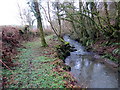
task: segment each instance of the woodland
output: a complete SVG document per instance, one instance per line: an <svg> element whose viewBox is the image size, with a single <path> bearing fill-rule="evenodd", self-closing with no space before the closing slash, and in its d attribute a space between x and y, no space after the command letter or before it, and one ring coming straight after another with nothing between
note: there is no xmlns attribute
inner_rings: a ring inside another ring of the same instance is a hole
<svg viewBox="0 0 120 90"><path fill-rule="evenodd" d="M114 68L116 68L118 72L118 84L119 82L119 73L120 67L119 69L120 63L119 64L120 56L120 1L111 1L109 0L100 2L93 0L92 2L80 0L77 3L75 0L59 2L51 2L53 1L44 2L44 4L42 0L28 0L26 4L29 7L22 10L20 5L18 5L19 12L19 16L22 22L22 26L13 26L9 25L0 26L0 48L1 54L0 65L1 63L0 70L1 68L0 75L0 88L4 90L6 88L64 88L83 88L82 85L77 83L77 78L70 72L71 67L65 64L65 59L70 56L70 52L77 51L72 47L69 42L65 41L63 37L67 35L73 40L80 43L89 52L93 52L100 56L103 59L107 59L116 65ZM36 23L36 28L34 28L34 23ZM45 23L48 23L47 27L45 27Z"/></svg>

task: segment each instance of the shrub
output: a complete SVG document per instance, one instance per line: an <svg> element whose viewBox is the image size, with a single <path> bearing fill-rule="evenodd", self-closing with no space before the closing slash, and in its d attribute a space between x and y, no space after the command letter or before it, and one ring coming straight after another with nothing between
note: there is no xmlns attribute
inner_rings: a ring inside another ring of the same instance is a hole
<svg viewBox="0 0 120 90"><path fill-rule="evenodd" d="M17 52L16 48L19 47L20 47L21 37L19 33L19 28L10 26L3 26L2 28L1 26L2 36L1 43L0 43L2 47L1 49L2 53L2 61L8 66L14 66L15 64L14 65L12 60L14 55L18 53Z"/></svg>

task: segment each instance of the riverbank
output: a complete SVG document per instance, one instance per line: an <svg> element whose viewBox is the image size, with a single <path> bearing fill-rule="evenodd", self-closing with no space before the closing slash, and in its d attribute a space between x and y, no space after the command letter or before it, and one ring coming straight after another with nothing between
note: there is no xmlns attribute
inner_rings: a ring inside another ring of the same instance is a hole
<svg viewBox="0 0 120 90"><path fill-rule="evenodd" d="M49 36L47 36L46 39L48 43L49 46L45 48L43 47L41 47L40 41L38 38L33 41L25 43L22 45L26 48L19 48L20 53L17 55L15 60L12 60L16 63L18 63L18 66L16 67L10 68L14 71L12 72L6 69L3 69L2 72L3 78L5 82L4 88L73 88L78 87L75 80L69 71L68 72L66 66L63 62L63 61L57 58L56 52L54 47L59 44L58 40L57 39L53 39L53 35Z"/></svg>
<svg viewBox="0 0 120 90"><path fill-rule="evenodd" d="M95 58L98 59L98 57L100 62L108 65L114 68L117 68L119 65L120 51L120 44L119 40L113 39L104 39L100 37L100 38L95 39L95 41L93 41L89 40L85 42L86 44L85 45L77 38L75 38L77 37L73 35L69 35L72 39L77 41L83 45L83 47L84 45L87 51L95 53Z"/></svg>
<svg viewBox="0 0 120 90"><path fill-rule="evenodd" d="M116 63L118 63L120 57L119 53L120 55L120 42L117 40L111 40L107 39L109 40L99 40L94 43L92 44L94 45L91 45L93 51L105 58L107 58Z"/></svg>
<svg viewBox="0 0 120 90"><path fill-rule="evenodd" d="M96 57L97 59L101 59L99 61L104 64L105 64L113 69L118 69L120 56L119 53L120 55L120 42L119 42L116 40L111 40L107 39L109 40L100 40L96 41L90 46L87 47L92 49L89 50L97 54Z"/></svg>

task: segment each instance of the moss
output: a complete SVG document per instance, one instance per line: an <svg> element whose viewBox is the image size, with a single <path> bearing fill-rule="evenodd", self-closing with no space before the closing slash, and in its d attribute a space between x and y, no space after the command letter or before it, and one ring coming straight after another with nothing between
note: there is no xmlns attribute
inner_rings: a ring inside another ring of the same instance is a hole
<svg viewBox="0 0 120 90"><path fill-rule="evenodd" d="M69 42L65 42L65 45L69 45Z"/></svg>
<svg viewBox="0 0 120 90"><path fill-rule="evenodd" d="M55 46L56 48L57 53L58 57L64 61L65 58L71 54L69 53L76 50L72 48L74 47L71 47L69 43L70 42L67 42L63 41L65 42L59 45Z"/></svg>

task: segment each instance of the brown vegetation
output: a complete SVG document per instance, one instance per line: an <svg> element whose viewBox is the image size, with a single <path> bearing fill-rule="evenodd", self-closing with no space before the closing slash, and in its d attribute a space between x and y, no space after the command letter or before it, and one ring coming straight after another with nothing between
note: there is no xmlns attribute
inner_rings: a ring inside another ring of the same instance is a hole
<svg viewBox="0 0 120 90"><path fill-rule="evenodd" d="M14 66L13 61L11 61L15 58L13 57L16 53L17 54L16 46L17 47L21 46L20 45L20 38L21 38L19 34L19 29L14 27L8 26L9 27L5 26L1 28L2 30L2 42L1 40L2 44L2 59L5 64L9 66Z"/></svg>
<svg viewBox="0 0 120 90"><path fill-rule="evenodd" d="M18 53L17 48L21 46L21 42L26 40L30 40L30 37L33 37L33 33L32 35L33 31L32 33L25 33L25 30L22 31L21 28L17 27L9 26L2 26L1 28L1 32L3 33L0 34L2 38L1 37L0 46L1 46L0 49L2 53L1 52L2 56L2 61L3 61L5 65L10 66L16 66L16 64L13 64L13 61L15 57L13 56L16 55Z"/></svg>

